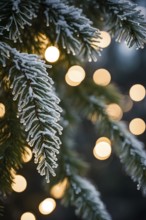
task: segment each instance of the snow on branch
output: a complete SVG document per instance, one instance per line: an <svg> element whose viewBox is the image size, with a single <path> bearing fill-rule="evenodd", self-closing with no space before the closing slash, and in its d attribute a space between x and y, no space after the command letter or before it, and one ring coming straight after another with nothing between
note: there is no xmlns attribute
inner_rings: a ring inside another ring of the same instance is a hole
<svg viewBox="0 0 146 220"><path fill-rule="evenodd" d="M44 6L44 12L46 19L46 25L49 26L54 25L56 30L57 38L56 36L56 41L60 40L64 49L66 48L67 52L72 54L75 55L81 52L85 55L86 55L89 60L95 60L97 59L97 55L100 55L100 48L96 48L91 46L93 42L93 38L97 38L100 36L99 31L91 26L91 21L87 18L82 15L82 11L80 9L76 8L73 6L69 6L65 4L59 0L52 1L48 0L41 1Z"/></svg>
<svg viewBox="0 0 146 220"><path fill-rule="evenodd" d="M137 140L133 135L128 132L126 127L125 124L121 123L113 123L112 126L112 130L111 132L113 136L113 141L115 150L121 161L128 175L130 175L134 182L137 182L137 189L142 189L143 194L146 195L146 151L145 151L143 143Z"/></svg>
<svg viewBox="0 0 146 220"><path fill-rule="evenodd" d="M52 80L48 76L44 62L39 59L38 56L30 54L20 53L14 49L11 48L2 42L1 44L7 51L8 49L10 54L13 58L9 72L10 88L12 89L13 99L15 101L17 101L18 109L17 117L19 118L24 127L27 134L27 141L30 146L33 147L33 151L35 156L35 162L38 163L37 170L41 175L45 175L48 183L50 172L54 177L55 175L54 169L57 167L57 159L56 154L59 154L59 149L61 142L57 134L61 134L62 127L58 123L60 116L61 109L58 105L59 99L55 94L52 85Z"/></svg>
<svg viewBox="0 0 146 220"><path fill-rule="evenodd" d="M88 220L98 220L96 219L105 220L111 220L111 218L106 209L100 198L100 194L90 182L84 178L77 175L69 178L69 185L64 198L63 201L65 205L72 205L75 207L75 211L77 215L82 217L83 219Z"/></svg>
<svg viewBox="0 0 146 220"><path fill-rule="evenodd" d="M24 29L25 25L27 25L31 26L31 20L37 16L36 13L38 9L38 4L39 0L36 1L32 0L33 1L25 0L10 0L4 1L6 0L1 0L0 3L0 12L1 10L0 17L0 34L14 41L15 43L18 39L21 43L21 30Z"/></svg>
<svg viewBox="0 0 146 220"><path fill-rule="evenodd" d="M90 118L92 114L96 114L98 115L97 119L100 120L100 131L101 129L103 134L107 133L112 140L115 148L115 151L120 159L125 169L128 174L132 179L134 181L138 183L138 187L140 190L140 187L145 195L146 193L146 152L144 149L143 143L142 143L138 140L133 135L129 133L124 124L123 124L119 122L117 123L109 118L106 111L106 107L102 99L97 99L97 97L93 95L88 95L84 92L79 90L78 95L77 97L76 95L76 103L78 103L77 99L81 100L79 105L76 105L76 110L78 110L78 112L82 112L82 116L83 115ZM71 102L70 105L72 105ZM75 99L74 102L75 104Z"/></svg>
<svg viewBox="0 0 146 220"><path fill-rule="evenodd" d="M140 12L142 11L138 9L136 4L135 4L130 1L124 0L126 1L120 1L108 0L106 1L99 1L100 6L105 8L105 13L107 18L108 18L106 23L108 27L109 30L115 34L117 42L122 42L120 41L125 40L126 41L128 46L130 47L136 44L136 48L143 48L145 43L146 43L146 22L144 19L144 15Z"/></svg>

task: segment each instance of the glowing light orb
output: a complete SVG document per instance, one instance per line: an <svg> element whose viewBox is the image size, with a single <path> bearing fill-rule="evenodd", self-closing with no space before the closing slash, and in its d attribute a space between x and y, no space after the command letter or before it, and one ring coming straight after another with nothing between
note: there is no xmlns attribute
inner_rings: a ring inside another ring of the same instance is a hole
<svg viewBox="0 0 146 220"><path fill-rule="evenodd" d="M81 82L73 82L73 81L69 79L68 74L65 75L65 80L67 84L73 87L76 86L80 85Z"/></svg>
<svg viewBox="0 0 146 220"><path fill-rule="evenodd" d="M42 201L39 205L39 210L41 214L46 215L50 214L56 207L56 203L54 199L50 198L46 198L46 199Z"/></svg>
<svg viewBox="0 0 146 220"><path fill-rule="evenodd" d="M145 120L143 120L140 118L136 118L132 120L131 121L129 124L129 129L132 134L137 135L142 135L140 134L144 133L145 129L146 129L146 125L144 121Z"/></svg>
<svg viewBox="0 0 146 220"><path fill-rule="evenodd" d="M68 182L66 178L61 182L60 182L52 187L50 191L51 197L52 195L55 199L59 199L62 198L65 192L66 186L67 188L67 184Z"/></svg>
<svg viewBox="0 0 146 220"><path fill-rule="evenodd" d="M100 37L103 39L99 39L99 42L97 42L97 45L102 48L105 48L109 46L111 42L111 37L109 33L105 31L101 31L100 33Z"/></svg>
<svg viewBox="0 0 146 220"><path fill-rule="evenodd" d="M32 159L32 151L29 149L31 148L25 147L25 152L22 157L23 162L27 163L28 162Z"/></svg>
<svg viewBox="0 0 146 220"><path fill-rule="evenodd" d="M93 75L93 80L97 85L106 86L110 83L111 79L111 75L110 75L109 71L108 71L105 69L101 68L101 69L96 70Z"/></svg>
<svg viewBox="0 0 146 220"><path fill-rule="evenodd" d="M110 144L104 141L102 141L98 143L97 142L93 150L93 154L95 157L96 158L100 160L105 160L109 158L111 154L112 151L111 146Z"/></svg>
<svg viewBox="0 0 146 220"><path fill-rule="evenodd" d="M69 79L70 80L75 83L80 83L84 80L85 76L85 72L83 68L81 66L75 65L71 67L70 67L67 73L67 75Z"/></svg>
<svg viewBox="0 0 146 220"><path fill-rule="evenodd" d="M5 113L5 105L2 103L0 103L0 118L4 117Z"/></svg>
<svg viewBox="0 0 146 220"><path fill-rule="evenodd" d="M53 63L57 61L59 59L60 53L59 49L57 47L53 46L49 46L45 51L45 59L49 62Z"/></svg>
<svg viewBox="0 0 146 220"><path fill-rule="evenodd" d="M24 191L25 190L27 186L27 182L25 178L23 176L19 175L15 175L14 182L13 184L12 182L12 189L16 192L20 193Z"/></svg>
<svg viewBox="0 0 146 220"><path fill-rule="evenodd" d="M110 118L114 120L120 120L122 118L123 114L121 107L117 104L113 103L108 105L107 106L106 111Z"/></svg>
<svg viewBox="0 0 146 220"><path fill-rule="evenodd" d="M36 220L36 219L33 213L29 212L26 212L21 215L21 220Z"/></svg>
<svg viewBox="0 0 146 220"><path fill-rule="evenodd" d="M146 94L146 92L144 86L140 84L137 84L133 85L130 89L129 94L131 98L133 101L138 101L136 102L143 100Z"/></svg>
<svg viewBox="0 0 146 220"><path fill-rule="evenodd" d="M107 142L110 146L111 144L111 142L109 138L105 137L101 137L97 139L96 144L102 142Z"/></svg>

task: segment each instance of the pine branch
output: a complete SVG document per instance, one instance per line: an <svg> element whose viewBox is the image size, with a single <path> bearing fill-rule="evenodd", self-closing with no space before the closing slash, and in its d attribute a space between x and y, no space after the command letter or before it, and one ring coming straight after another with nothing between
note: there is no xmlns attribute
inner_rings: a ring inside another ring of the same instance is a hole
<svg viewBox="0 0 146 220"><path fill-rule="evenodd" d="M121 161L128 175L130 175L133 181L138 183L137 185L137 189L142 189L143 194L146 195L146 151L145 151L143 143L142 143L139 141L132 135L128 132L126 126L122 123L115 123L115 121L112 125L112 131L111 131L113 138L113 142L116 154L117 154Z"/></svg>
<svg viewBox="0 0 146 220"><path fill-rule="evenodd" d="M111 219L110 215L106 212L104 205L101 201L100 199L100 195L99 193L91 183L84 178L80 178L82 177L76 175L69 178L69 183L70 185L66 193L64 200L64 204L69 205L74 205L76 209L76 214L80 216L84 219L89 220L87 219L94 220L98 220L96 219L105 220L109 220Z"/></svg>
<svg viewBox="0 0 146 220"><path fill-rule="evenodd" d="M0 170L0 196L4 196L10 192L12 191L11 187L13 180L14 176L13 173L19 169L22 165L22 155L25 151L26 142L25 139L25 135L15 114L15 106L12 102L12 97L9 91L4 91L4 79L0 84L1 86L0 95L1 93L0 100L5 104L6 112L4 117L0 119L0 165L1 163Z"/></svg>
<svg viewBox="0 0 146 220"><path fill-rule="evenodd" d="M0 3L0 12L1 10L0 19L0 31L1 35L5 36L5 38L8 38L14 41L15 43L18 39L21 43L22 42L21 37L22 29L27 25L31 26L32 22L32 19L36 17L37 15L36 13L38 9L38 4L39 0L36 1L32 0L33 1L25 0L21 0L17 1L13 0L9 0L5 1L6 0L1 0Z"/></svg>
<svg viewBox="0 0 146 220"><path fill-rule="evenodd" d="M70 126L67 126L64 130L64 132L62 140L63 144L62 145L62 150L60 154L60 164L57 177L60 177L60 180L66 178L67 178L68 182L68 185L63 198L62 202L65 206L72 205L76 208L75 209L76 214L86 220L90 219L91 220L95 220L99 219L104 220L110 220L111 218L106 209L102 201L101 202L100 194L90 182L84 178L78 175L84 174L87 169L87 165L80 157L72 148L74 144L70 139L71 139L68 133L70 130Z"/></svg>
<svg viewBox="0 0 146 220"><path fill-rule="evenodd" d="M58 150L61 143L57 133L61 134L62 127L57 123L59 119L61 109L58 105L59 100L56 96L53 89L52 84L52 80L48 76L46 71L46 67L43 61L39 60L39 58L35 55L31 55L20 53L4 44L1 44L5 50L9 52L13 59L13 62L9 71L10 88L12 89L13 99L15 101L17 101L18 109L17 117L19 117L20 121L23 125L27 134L27 141L30 146L33 147L33 151L35 156L35 163L38 163L37 170L41 175L45 175L48 183L50 172L54 177L55 175L54 169L57 167L56 159L57 160L56 156L59 152Z"/></svg>
<svg viewBox="0 0 146 220"><path fill-rule="evenodd" d="M146 23L144 19L144 15L142 15L140 10L138 8L137 10L137 5L129 1L121 1L121 0L116 2L112 0L108 0L104 2L103 1L99 1L99 6L104 7L107 20L106 19L106 24L109 30L116 36L116 40L120 42L124 39L126 41L128 46L131 47L136 44L136 48L143 48L145 43L146 43Z"/></svg>
<svg viewBox="0 0 146 220"><path fill-rule="evenodd" d="M53 1L43 0L41 4L44 4L44 12L46 19L46 26L50 26L54 25L56 32L56 44L59 40L62 44L62 46L65 50L66 47L68 53L72 53L74 55L78 55L79 51L84 55L90 60L95 60L95 62L97 58L97 54L100 55L100 48L98 48L92 47L93 42L93 38L98 38L100 35L97 29L93 28L91 25L91 21L85 17L81 14L81 10L72 6L69 6L58 0Z"/></svg>
<svg viewBox="0 0 146 220"><path fill-rule="evenodd" d="M140 187L145 195L146 191L146 153L144 149L143 144L139 141L131 134L128 131L125 127L125 126L117 122L117 123L111 120L108 116L106 112L106 107L104 103L102 100L98 100L95 96L91 95L89 96L82 90L76 97L77 101L79 99L81 100L80 105L76 105L76 108L78 108L78 111L83 113L81 114L85 116L90 118L92 114L96 114L100 117L96 117L101 120L100 121L101 123L100 130L104 131L104 135L106 132L111 139L112 139L116 154L120 159L128 175L131 176L132 180L138 183L138 187L140 190Z"/></svg>

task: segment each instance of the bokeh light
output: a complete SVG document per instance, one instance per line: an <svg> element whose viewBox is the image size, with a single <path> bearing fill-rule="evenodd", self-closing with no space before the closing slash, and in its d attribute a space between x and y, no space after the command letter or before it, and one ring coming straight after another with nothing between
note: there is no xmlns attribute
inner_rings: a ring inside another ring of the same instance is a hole
<svg viewBox="0 0 146 220"><path fill-rule="evenodd" d="M30 148L29 147L25 147L25 152L22 156L22 158L23 162L27 163L28 162L32 159L32 152Z"/></svg>
<svg viewBox="0 0 146 220"><path fill-rule="evenodd" d="M108 142L104 141L98 141L100 142L96 142L96 144L93 150L93 154L95 157L96 158L100 160L105 160L109 158L111 154L112 151L111 146Z"/></svg>
<svg viewBox="0 0 146 220"><path fill-rule="evenodd" d="M128 95L124 96L123 97L123 98L121 102L121 104L123 112L127 112L131 110L133 106L133 102Z"/></svg>
<svg viewBox="0 0 146 220"><path fill-rule="evenodd" d="M76 86L80 85L80 82L74 82L69 79L68 74L65 75L65 80L67 84L73 87Z"/></svg>
<svg viewBox="0 0 146 220"><path fill-rule="evenodd" d="M54 199L52 198L46 198L46 199L42 201L39 205L39 210L41 214L46 215L50 214L56 207L56 203Z"/></svg>
<svg viewBox="0 0 146 220"><path fill-rule="evenodd" d="M139 135L143 134L146 128L146 125L143 119L139 118L136 118L132 120L131 121L129 124L129 129L131 133L135 135Z"/></svg>
<svg viewBox="0 0 146 220"><path fill-rule="evenodd" d="M116 120L121 120L122 116L123 116L123 112L121 108L118 104L114 103L110 103L112 104L107 105L106 110L107 113L111 119Z"/></svg>
<svg viewBox="0 0 146 220"><path fill-rule="evenodd" d="M98 138L96 142L96 144L100 142L107 142L110 146L111 144L111 142L109 138L103 136L103 137Z"/></svg>
<svg viewBox="0 0 146 220"><path fill-rule="evenodd" d="M5 105L2 103L0 103L0 118L4 117L5 113Z"/></svg>
<svg viewBox="0 0 146 220"><path fill-rule="evenodd" d="M26 212L21 215L21 220L36 220L36 219L33 213L29 212Z"/></svg>
<svg viewBox="0 0 146 220"><path fill-rule="evenodd" d="M111 79L111 76L108 70L102 68L97 70L96 70L93 75L93 80L97 85L106 86L110 83Z"/></svg>
<svg viewBox="0 0 146 220"><path fill-rule="evenodd" d="M129 91L129 94L132 100L137 102L143 100L146 94L146 92L144 86L140 84L136 84L132 86Z"/></svg>
<svg viewBox="0 0 146 220"><path fill-rule="evenodd" d="M73 82L78 83L80 83L84 80L85 76L85 71L84 70L81 66L75 65L71 67L70 67L67 73L68 78Z"/></svg>
<svg viewBox="0 0 146 220"><path fill-rule="evenodd" d="M52 196L56 199L61 199L62 198L64 194L68 183L67 178L66 178L61 182L60 182L52 187L50 191L51 196Z"/></svg>
<svg viewBox="0 0 146 220"><path fill-rule="evenodd" d="M105 31L101 31L100 33L100 37L103 38L98 40L100 41L96 43L99 47L104 48L108 47L110 45L111 41L111 37L109 33Z"/></svg>
<svg viewBox="0 0 146 220"><path fill-rule="evenodd" d="M24 191L26 189L27 185L27 181L26 180L23 176L19 175L15 175L14 182L12 184L12 189L16 192L20 193Z"/></svg>
<svg viewBox="0 0 146 220"><path fill-rule="evenodd" d="M48 62L52 63L56 62L59 58L60 54L60 52L58 48L54 46L49 46L45 51L45 58Z"/></svg>

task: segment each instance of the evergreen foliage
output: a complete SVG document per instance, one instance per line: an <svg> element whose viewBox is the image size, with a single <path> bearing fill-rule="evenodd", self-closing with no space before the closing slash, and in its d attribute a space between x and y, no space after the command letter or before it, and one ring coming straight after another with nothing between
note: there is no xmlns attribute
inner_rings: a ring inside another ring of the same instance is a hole
<svg viewBox="0 0 146 220"><path fill-rule="evenodd" d="M134 45L138 48L143 48L146 41L146 23L143 16L134 4L128 1L99 0L89 1L81 1L39 0L35 1L31 0L1 0L0 6L0 102L5 105L6 111L4 117L0 118L0 194L1 198L11 192L11 185L13 181L14 173L23 165L22 156L25 150L26 142L32 149L37 165L37 169L40 174L45 176L48 183L51 180L52 185L65 177L69 180L65 195L62 202L67 205L71 204L75 207L76 213L84 219L97 220L110 220L111 218L100 198L100 194L90 182L84 177L85 163L76 155L74 145L69 140L68 135L68 131L72 132L69 127L75 128L83 117L92 121L92 115L96 115L97 120L95 124L99 123L104 132L107 132L113 143L115 152L124 165L126 171L138 185L145 194L146 190L146 177L145 173L146 163L146 153L144 149L143 144L128 132L123 124L110 119L105 110L105 105L113 102L118 103L121 96L118 91L114 86L103 87L94 85L89 78L77 88L69 88L64 82L64 74L70 65L81 61L97 61L97 56L101 55L102 49L95 44L100 40L100 33L99 29L105 29L111 32L114 37L119 41L124 39L130 47ZM47 46L52 44L57 45L62 54L60 61L51 68L42 59L44 50ZM90 19L86 17L91 8L94 9ZM96 19L96 13L98 18L102 17L102 19ZM51 72L55 73L51 78ZM54 179L50 175L54 176L57 175Z"/></svg>

